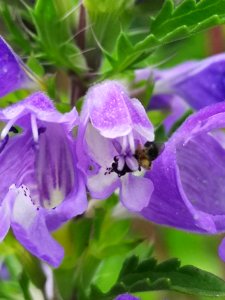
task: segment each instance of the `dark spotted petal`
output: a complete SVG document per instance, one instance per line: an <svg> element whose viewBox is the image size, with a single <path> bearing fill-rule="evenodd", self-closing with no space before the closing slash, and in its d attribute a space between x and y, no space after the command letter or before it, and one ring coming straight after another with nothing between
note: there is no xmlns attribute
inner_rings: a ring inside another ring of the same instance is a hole
<svg viewBox="0 0 225 300"><path fill-rule="evenodd" d="M38 209L36 205L33 204L26 186L22 186L19 188L14 188L15 196L11 219L12 227L14 233L18 241L28 250L34 255L50 264L55 267L59 266L62 260L64 253L62 248L51 236L47 228L42 208Z"/></svg>

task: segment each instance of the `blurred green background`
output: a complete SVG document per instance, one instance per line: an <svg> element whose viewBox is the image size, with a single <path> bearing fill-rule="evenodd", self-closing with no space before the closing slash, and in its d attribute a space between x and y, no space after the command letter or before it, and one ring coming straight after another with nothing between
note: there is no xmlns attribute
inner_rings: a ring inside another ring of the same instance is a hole
<svg viewBox="0 0 225 300"><path fill-rule="evenodd" d="M63 20L68 10L70 13L58 27L53 21L52 15L46 11L49 7L50 0L40 2L40 10L43 14L30 13L30 9L35 6L35 1L23 0L0 1L0 33L42 82L46 91L56 102L57 108L63 111L69 110L72 103L80 109L80 102L88 86L98 78L100 62L100 51L95 39L93 38L91 26L101 27L106 21L104 31L109 30L108 36L102 32L103 39L97 38L107 50L112 49L113 34L121 28L116 26L117 20L115 20L114 31L110 32L111 18L107 24L108 11L102 11L101 22L97 20L86 29L87 46L83 48L82 37L79 33L79 1L57 0L53 3L57 9L55 13ZM116 229L114 237L111 233L112 245L115 238L123 240L128 231L146 240L140 245L127 241L126 248L112 248L114 252L99 258L99 244L88 246L90 252L98 257L98 268L93 267L94 272L90 276L89 284L93 282L105 291L112 286L118 276L125 254L128 256L134 253L144 257L153 252L154 256L160 261L174 257L180 258L183 265L190 264L213 273L225 279L225 263L220 260L217 253L217 248L223 236L203 236L161 227L133 217L122 224L124 236L118 237ZM43 299L45 280L42 270L38 261L34 259L9 235L5 241L0 244L0 267L6 266L7 272L0 277L0 299ZM225 52L225 26L219 26L157 49L154 54L147 58L141 67L150 65L160 68L170 67L187 60L201 59L217 53ZM89 227L88 223L82 224L83 246L78 248L80 227L76 225L78 220L74 220L54 234L66 250L66 257L64 263L59 269L54 271L55 285L55 299L73 299L73 283L74 277L73 269L78 258L82 255L87 243L85 235ZM132 15L133 20L131 26L134 42L137 37L145 36L145 31L148 27L148 19L161 8L163 1L147 0L137 0L135 8L131 10L124 9L124 29ZM151 292L138 294L143 300L170 300L207 299L204 297L191 296L168 292ZM4 107L25 97L30 91L17 91L3 98L0 102L0 106ZM93 3L86 1L95 21L95 8L104 2L98 1ZM60 48L57 39L62 40L66 38L70 46ZM92 68L90 72L83 73L87 66L84 57ZM109 216L111 227L115 229L116 220ZM85 262L89 265L97 263L92 260ZM79 85L79 89L74 91L75 85ZM77 33L71 39L71 32ZM73 98L75 91L78 95ZM72 43L75 38L76 44ZM92 12L92 3L94 7Z"/></svg>

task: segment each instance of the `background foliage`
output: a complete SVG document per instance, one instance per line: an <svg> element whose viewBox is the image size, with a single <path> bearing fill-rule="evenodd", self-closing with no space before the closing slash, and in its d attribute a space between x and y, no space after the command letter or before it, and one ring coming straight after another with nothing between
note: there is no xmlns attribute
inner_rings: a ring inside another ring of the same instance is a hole
<svg viewBox="0 0 225 300"><path fill-rule="evenodd" d="M179 1L129 0L84 0L82 5L78 0L26 0L2 1L0 3L0 32L22 58L33 72L32 77L36 81L38 89L45 90L55 101L57 108L63 112L68 111L73 104L80 110L83 97L89 86L94 82L107 78L120 79L127 83L132 82L135 69L151 65L161 68L169 67L186 60L199 59L224 51L225 42L224 38L225 0L204 0L200 1L190 0ZM206 299L205 296L225 296L225 283L213 275L196 269L200 268L225 279L225 267L216 254L220 237L201 236L161 227L129 215L118 213L116 195L104 202L97 202L96 207L90 210L86 216L71 221L53 235L64 246L66 254L64 261L60 268L54 270L54 299L111 299L120 292L129 291L134 292L144 300L156 299ZM6 273L0 281L0 299L49 299L46 289L46 275L40 262L25 251L10 234L5 241L0 244L0 266L6 268ZM1 99L0 106L4 107L25 97L30 91L20 90ZM150 99L152 88L144 81L145 95L141 98L144 104ZM163 115L150 113L151 121L158 126L164 117ZM179 258L183 265L194 265L195 267L180 267ZM177 294L182 291L190 295ZM215 29L207 29L215 25ZM157 257L158 263L152 256Z"/></svg>

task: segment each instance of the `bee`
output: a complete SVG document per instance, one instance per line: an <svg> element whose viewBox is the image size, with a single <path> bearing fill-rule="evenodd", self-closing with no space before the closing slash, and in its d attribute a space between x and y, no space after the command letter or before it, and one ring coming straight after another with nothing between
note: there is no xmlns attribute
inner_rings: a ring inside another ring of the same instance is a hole
<svg viewBox="0 0 225 300"><path fill-rule="evenodd" d="M139 164L139 171L141 168L142 167L147 170L150 170L152 163L152 161L156 159L160 153L160 149L158 145L154 142L147 141L144 145L144 147L143 147L140 145L139 144L135 152L134 156L137 160Z"/></svg>

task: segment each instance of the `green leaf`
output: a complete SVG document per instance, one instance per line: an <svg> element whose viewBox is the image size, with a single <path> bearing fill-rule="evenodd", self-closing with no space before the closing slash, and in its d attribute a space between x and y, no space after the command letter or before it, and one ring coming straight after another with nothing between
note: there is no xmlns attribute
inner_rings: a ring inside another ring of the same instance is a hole
<svg viewBox="0 0 225 300"><path fill-rule="evenodd" d="M12 42L18 46L22 49L24 53L29 53L31 50L31 45L29 42L26 32L19 26L15 26L16 18L17 18L19 13L19 9L15 9L15 8L14 4L12 7L9 5L4 1L0 1L0 9L1 17L6 27L8 32L6 36L8 41Z"/></svg>
<svg viewBox="0 0 225 300"><path fill-rule="evenodd" d="M167 141L168 137L167 139L167 136L164 125L162 124L156 128L155 133L155 141L158 142L162 143Z"/></svg>
<svg viewBox="0 0 225 300"><path fill-rule="evenodd" d="M160 12L151 22L151 29L148 35L143 39L133 44L129 33L123 33L118 37L115 49L112 53L104 57L114 63L111 63L111 69L106 69L103 77L112 76L117 73L122 72L127 69L131 69L137 67L137 64L147 58L154 50L160 46L179 40L203 30L219 24L225 24L225 0L218 0L214 1L208 0L201 0L197 2L196 0L185 0L175 7L172 0L166 0ZM127 54L125 57L124 52L127 47ZM122 51L121 55L118 54Z"/></svg>
<svg viewBox="0 0 225 300"><path fill-rule="evenodd" d="M201 22L206 22L210 18L215 17L219 17L218 22L224 22L225 14L225 0L217 0L213 1L209 0L201 0L197 4L195 0L186 0L182 1L178 7L174 8L172 6L172 0L166 0L161 12L151 24L151 33L160 38L165 37L166 35L183 26L186 26L189 32L195 31L198 27L201 28ZM170 7L170 15L165 15L164 11L166 10L169 5ZM211 24L209 21L209 26L213 25L214 19ZM164 18L160 18L162 13L164 14ZM214 21L217 22L217 20Z"/></svg>
<svg viewBox="0 0 225 300"><path fill-rule="evenodd" d="M42 75L43 77L45 72L43 67L35 57L31 55L28 60L27 62L27 66L37 75L41 77Z"/></svg>
<svg viewBox="0 0 225 300"><path fill-rule="evenodd" d="M163 111L159 110L150 110L152 111L148 111L147 114L151 122L154 126L155 127L160 126L164 119L168 116L168 112Z"/></svg>
<svg viewBox="0 0 225 300"><path fill-rule="evenodd" d="M10 281L2 281L1 279L0 284L0 299L9 300L24 300L24 298L21 292L21 290L18 282Z"/></svg>
<svg viewBox="0 0 225 300"><path fill-rule="evenodd" d="M135 293L138 292L158 290L167 290L180 292L193 295L200 295L212 297L223 296L225 295L225 281L210 273L193 266L185 266L181 267L179 259L171 259L159 264L158 265L154 258L150 258L144 261L140 262L136 256L132 256L125 261L118 277L117 283L107 293L103 293L97 288L93 286L90 299L95 299L93 298L98 292L98 299L111 299L118 294L118 291Z"/></svg>
<svg viewBox="0 0 225 300"><path fill-rule="evenodd" d="M95 36L102 47L108 51L112 50L115 45L115 42L120 33L121 29L125 30L131 22L131 17L130 10L134 3L134 0L118 0L114 1L108 0L101 1L97 0L84 0L83 3L87 11L90 21L91 26ZM90 32L88 38L89 47L95 47L96 43L93 37L92 32Z"/></svg>
<svg viewBox="0 0 225 300"><path fill-rule="evenodd" d="M58 67L63 67L72 70L78 74L81 74L87 70L86 61L80 49L76 45L74 41L72 30L74 24L71 24L66 16L68 11L64 12L58 1L52 1L38 0L35 4L34 9L31 10L31 14L37 33L36 43L37 43L41 53L43 57ZM66 8L70 11L73 7L72 5Z"/></svg>
<svg viewBox="0 0 225 300"><path fill-rule="evenodd" d="M24 298L26 300L32 300L32 297L29 290L29 279L26 274L27 273L23 272L22 273L19 279L19 283L23 292Z"/></svg>
<svg viewBox="0 0 225 300"><path fill-rule="evenodd" d="M173 125L170 130L168 134L169 138L183 123L193 112L193 111L194 110L190 109L186 111Z"/></svg>

